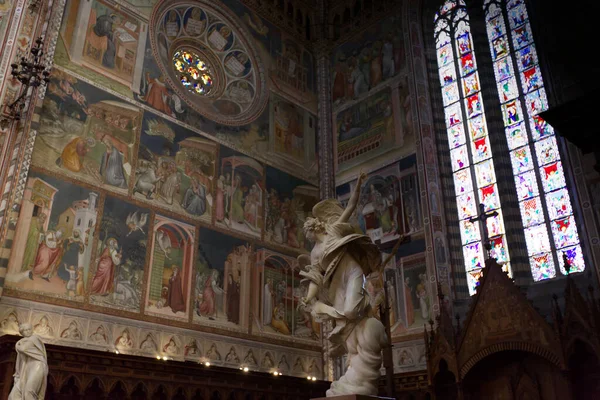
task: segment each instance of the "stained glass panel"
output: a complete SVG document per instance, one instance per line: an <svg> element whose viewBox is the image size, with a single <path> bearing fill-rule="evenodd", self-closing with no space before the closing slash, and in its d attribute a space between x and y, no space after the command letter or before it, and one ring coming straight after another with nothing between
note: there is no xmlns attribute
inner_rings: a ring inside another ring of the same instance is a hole
<svg viewBox="0 0 600 400"><path fill-rule="evenodd" d="M508 55L509 50L508 43L506 35L504 35L492 41L492 53L493 61L506 56L507 55Z"/></svg>
<svg viewBox="0 0 600 400"><path fill-rule="evenodd" d="M473 191L473 182L472 182L470 169L465 169L454 173L454 177L455 189L456 194L471 192Z"/></svg>
<svg viewBox="0 0 600 400"><path fill-rule="evenodd" d="M531 125L532 135L534 140L538 140L541 138L549 136L554 135L554 130L550 124L549 124L542 118L538 116L532 116L531 121Z"/></svg>
<svg viewBox="0 0 600 400"><path fill-rule="evenodd" d="M559 265L562 274L566 276L565 266L564 268L563 252L566 253L570 266L570 273L581 272L585 270L585 265L581 247L579 244L575 246L569 247L564 249L558 253Z"/></svg>
<svg viewBox="0 0 600 400"><path fill-rule="evenodd" d="M511 27L513 29L518 26L524 24L527 20L527 12L526 12L524 4L522 4L510 10L509 11L509 23Z"/></svg>
<svg viewBox="0 0 600 400"><path fill-rule="evenodd" d="M554 136L552 136L545 139L539 141L535 143L535 146L538 163L542 166L559 160L560 158L556 141Z"/></svg>
<svg viewBox="0 0 600 400"><path fill-rule="evenodd" d="M446 126L449 127L461 123L462 119L461 116L462 112L460 107L460 103L456 103L458 104L455 104L445 108Z"/></svg>
<svg viewBox="0 0 600 400"><path fill-rule="evenodd" d="M472 151L473 163L477 163L485 160L491 158L491 152L489 143L488 136L483 137L475 140L471 142L472 146Z"/></svg>
<svg viewBox="0 0 600 400"><path fill-rule="evenodd" d="M483 276L483 269L475 269L477 270L472 270L467 272L467 283L469 290L470 295L474 295L475 294L477 289L480 285L480 281L479 281Z"/></svg>
<svg viewBox="0 0 600 400"><path fill-rule="evenodd" d="M524 227L528 227L534 225L540 224L544 222L544 216L541 202L539 197L535 197L530 199L525 200L519 203L520 207L523 225Z"/></svg>
<svg viewBox="0 0 600 400"><path fill-rule="evenodd" d="M514 174L519 174L526 171L533 169L533 163L531 157L529 146L525 146L514 150L510 152L511 161Z"/></svg>
<svg viewBox="0 0 600 400"><path fill-rule="evenodd" d="M482 113L483 108L480 97L480 93L478 93L465 98L465 105L467 113L467 118L470 118L474 116L478 115Z"/></svg>
<svg viewBox="0 0 600 400"><path fill-rule="evenodd" d="M499 236L490 239L491 250L490 251L490 256L495 259L499 264L503 264L509 262L508 253L506 248L505 237L503 236Z"/></svg>
<svg viewBox="0 0 600 400"><path fill-rule="evenodd" d="M438 58L438 65L442 67L443 67L451 63L453 58L452 49L451 45L447 44L437 50Z"/></svg>
<svg viewBox="0 0 600 400"><path fill-rule="evenodd" d="M495 173L492 160L488 160L475 165L475 173L477 181L477 186L479 187L488 186L496 181Z"/></svg>
<svg viewBox="0 0 600 400"><path fill-rule="evenodd" d="M506 133L508 145L509 149L511 150L524 145L528 143L527 132L524 123L520 123L507 128L506 129Z"/></svg>
<svg viewBox="0 0 600 400"><path fill-rule="evenodd" d="M498 90L501 103L504 102L515 99L518 95L518 88L516 80L513 76L510 78L505 80L499 83L498 84Z"/></svg>
<svg viewBox="0 0 600 400"><path fill-rule="evenodd" d="M481 203L483 203L485 211L494 210L500 208L500 203L498 195L496 183L492 185L480 188L480 195Z"/></svg>
<svg viewBox="0 0 600 400"><path fill-rule="evenodd" d="M468 193L464 194L457 197L457 201L458 215L460 220L472 217L477 215L477 209L473 191Z"/></svg>
<svg viewBox="0 0 600 400"><path fill-rule="evenodd" d="M498 215L494 216L490 216L486 221L486 225L488 230L488 235L491 237L497 236L505 233L504 228L502 214L501 210L496 210Z"/></svg>
<svg viewBox="0 0 600 400"><path fill-rule="evenodd" d="M524 232L529 255L531 256L549 252L551 249L548 235L546 227L544 224L535 226L526 228L525 227Z"/></svg>
<svg viewBox="0 0 600 400"><path fill-rule="evenodd" d="M463 55L460 59L461 72L461 76L465 76L475 71L476 67L475 60L473 56L473 53L468 53L470 54Z"/></svg>
<svg viewBox="0 0 600 400"><path fill-rule="evenodd" d="M524 0L508 0L507 3L507 9L511 9L519 5L523 4Z"/></svg>
<svg viewBox="0 0 600 400"><path fill-rule="evenodd" d="M457 37L457 48L458 54L462 56L463 55L467 53L471 52L472 49L470 37L469 33L463 33Z"/></svg>
<svg viewBox="0 0 600 400"><path fill-rule="evenodd" d="M572 214L572 209L570 200L569 195L567 189L564 188L550 193L546 194L546 201L548 208L549 218L552 220L564 217Z"/></svg>
<svg viewBox="0 0 600 400"><path fill-rule="evenodd" d="M514 100L502 105L502 110L504 118L504 122L505 126L509 126L518 123L522 121L521 111L520 104L519 100Z"/></svg>
<svg viewBox="0 0 600 400"><path fill-rule="evenodd" d="M481 115L468 120L468 127L470 135L473 140L482 136L487 135L487 130L486 125L485 118L484 114Z"/></svg>
<svg viewBox="0 0 600 400"><path fill-rule="evenodd" d="M536 65L533 67L528 69L522 72L521 73L522 88L524 93L528 93L541 87L543 83L539 69Z"/></svg>
<svg viewBox="0 0 600 400"><path fill-rule="evenodd" d="M482 268L484 267L484 257L483 250L481 242L476 242L463 247L463 254L466 265L466 270L468 271L473 269Z"/></svg>
<svg viewBox="0 0 600 400"><path fill-rule="evenodd" d="M562 218L551 222L554 239L555 244L558 249L579 243L579 240L575 222L573 216Z"/></svg>
<svg viewBox="0 0 600 400"><path fill-rule="evenodd" d="M460 227L462 243L464 245L475 242L481 240L480 232L478 223L472 223L468 220L460 221Z"/></svg>
<svg viewBox="0 0 600 400"><path fill-rule="evenodd" d="M535 282L553 278L555 277L556 273L554 265L554 261L551 253L546 253L530 257L530 262L532 273L532 275Z"/></svg>
<svg viewBox="0 0 600 400"><path fill-rule="evenodd" d="M451 149L457 147L466 143L466 139L463 125L459 124L452 127L448 128L448 138Z"/></svg>
<svg viewBox="0 0 600 400"><path fill-rule="evenodd" d="M456 82L446 86L442 89L443 95L443 102L445 106L453 103L459 100L460 98L459 92L458 89L458 85Z"/></svg>
<svg viewBox="0 0 600 400"><path fill-rule="evenodd" d="M542 88L538 90L528 94L525 96L525 100L527 108L529 115L536 115L548 109L548 104L546 95L545 90Z"/></svg>
<svg viewBox="0 0 600 400"><path fill-rule="evenodd" d="M456 81L456 71L454 67L454 65L448 65L450 66L440 69L440 82L442 87Z"/></svg>
<svg viewBox="0 0 600 400"><path fill-rule="evenodd" d="M537 185L534 171L530 171L525 173L515 176L515 182L518 196L520 201L529 198L539 195L538 183Z"/></svg>
<svg viewBox="0 0 600 400"><path fill-rule="evenodd" d="M506 32L504 23L504 19L500 16L490 20L487 25L488 36L492 41L505 34Z"/></svg>
<svg viewBox="0 0 600 400"><path fill-rule="evenodd" d="M513 72L511 60L510 58L504 58L499 60L494 63L494 68L497 81L502 81L508 78L513 76Z"/></svg>
<svg viewBox="0 0 600 400"><path fill-rule="evenodd" d="M463 88L464 94L465 96L469 96L475 93L480 91L479 83L478 78L478 74L472 74L463 79Z"/></svg>
<svg viewBox="0 0 600 400"><path fill-rule="evenodd" d="M538 62L536 51L534 45L529 46L525 47L516 52L518 67L519 71L522 71L533 66L537 64Z"/></svg>
<svg viewBox="0 0 600 400"><path fill-rule="evenodd" d="M557 162L541 167L540 172L544 192L548 192L564 187L566 184L561 162Z"/></svg>
<svg viewBox="0 0 600 400"><path fill-rule="evenodd" d="M513 45L515 49L519 49L529 44L532 40L532 35L530 30L529 23L524 25L516 28L512 31L513 37Z"/></svg>
<svg viewBox="0 0 600 400"><path fill-rule="evenodd" d="M457 148L452 149L450 153L452 161L452 168L454 172L458 170L466 167L469 165L469 161L467 151L466 144Z"/></svg>

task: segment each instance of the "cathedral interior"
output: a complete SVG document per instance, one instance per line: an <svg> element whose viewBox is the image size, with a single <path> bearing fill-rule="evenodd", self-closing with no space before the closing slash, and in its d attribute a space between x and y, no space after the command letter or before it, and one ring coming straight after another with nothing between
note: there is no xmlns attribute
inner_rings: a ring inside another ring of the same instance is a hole
<svg viewBox="0 0 600 400"><path fill-rule="evenodd" d="M0 0L0 399L9 398L20 323L30 323L49 351L46 399L217 400L306 400L323 396L330 383L345 372L347 358L330 356L326 344L330 328L300 306L306 294L297 257L310 253L313 245L302 228L316 203L330 197L346 205L355 189L361 194L352 221L356 231L369 236L388 262L364 280L373 313L390 331L379 395L399 399L600 399L600 158L600 141L591 121L599 69L592 51L600 5L587 1L569 3L525 0Z"/></svg>

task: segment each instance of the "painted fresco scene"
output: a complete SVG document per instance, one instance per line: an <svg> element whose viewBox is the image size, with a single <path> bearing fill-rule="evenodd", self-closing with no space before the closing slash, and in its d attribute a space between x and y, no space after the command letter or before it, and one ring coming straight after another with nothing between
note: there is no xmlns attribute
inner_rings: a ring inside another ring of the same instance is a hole
<svg viewBox="0 0 600 400"><path fill-rule="evenodd" d="M55 54L55 63L76 73L86 78L91 79L120 94L130 97L139 91L141 79L140 73L144 60L144 53L147 39L148 25L142 18L109 0L94 0L90 1L74 0L67 0Z"/></svg>
<svg viewBox="0 0 600 400"><path fill-rule="evenodd" d="M221 146L219 163L220 169L215 191L215 205L214 209L216 224L256 237L260 237L263 224L264 185L265 167L256 160Z"/></svg>
<svg viewBox="0 0 600 400"><path fill-rule="evenodd" d="M222 326L237 330L244 328L244 323L247 319L249 295L248 281L253 263L253 254L250 245L244 241L212 230L201 228L200 232L195 273L195 282L193 308L193 321L201 324Z"/></svg>
<svg viewBox="0 0 600 400"><path fill-rule="evenodd" d="M153 225L149 264L149 275L146 299L145 314L188 320L190 297L192 290L192 278L194 262L195 234L195 227L160 215L156 215Z"/></svg>
<svg viewBox="0 0 600 400"><path fill-rule="evenodd" d="M391 89L385 89L350 107L340 112L336 115L335 125L337 141L337 164L340 169L345 169L366 158L366 154L381 153L390 149L395 141L395 124Z"/></svg>
<svg viewBox="0 0 600 400"><path fill-rule="evenodd" d="M257 253L257 262L253 271L252 286L259 289L258 296L255 297L253 305L253 332L263 335L272 334L313 340L317 340L320 336L320 325L310 313L298 308L301 299L307 295L308 285L300 285L301 278L298 272L299 267L295 258L280 254L267 249L259 249Z"/></svg>
<svg viewBox="0 0 600 400"><path fill-rule="evenodd" d="M298 249L310 250L313 246L304 236L303 226L306 218L312 215L312 207L318 202L319 196L318 188L272 167L267 167L267 198L265 228L265 240L277 244Z"/></svg>
<svg viewBox="0 0 600 400"><path fill-rule="evenodd" d="M402 17L398 15L382 21L349 41L334 49L332 63L333 68L332 83L332 100L335 107L341 103L361 97L370 91L382 86L386 81L399 74L406 73L407 67L402 22Z"/></svg>
<svg viewBox="0 0 600 400"><path fill-rule="evenodd" d="M408 261L396 262L397 266L387 265L383 272L388 286L388 291L390 311L391 332L392 336L396 336L419 331L419 333L432 317L432 293L426 268L425 261L420 255Z"/></svg>
<svg viewBox="0 0 600 400"><path fill-rule="evenodd" d="M120 101L115 97L58 70L54 70L43 105L39 130L32 158L33 164L88 183L125 194L131 179L135 139L141 123L141 112L137 107Z"/></svg>
<svg viewBox="0 0 600 400"><path fill-rule="evenodd" d="M216 143L200 137L176 124L169 122L150 113L146 113L143 122L132 194L138 199L149 202L174 212L205 221L210 223L212 214L213 198L212 190L215 171Z"/></svg>
<svg viewBox="0 0 600 400"><path fill-rule="evenodd" d="M96 256L89 286L89 300L91 304L139 313L147 246L149 237L148 232L150 221L150 210L128 203L116 198L107 196L105 200L96 248Z"/></svg>
<svg viewBox="0 0 600 400"><path fill-rule="evenodd" d="M18 229L13 240L13 248L17 250L9 262L6 286L21 291L78 301L84 301L86 285L92 253L92 243L98 217L98 193L40 173L31 172L27 182L18 223Z"/></svg>
<svg viewBox="0 0 600 400"><path fill-rule="evenodd" d="M370 174L362 187L356 212L356 220L362 232L369 235L375 242L379 241L383 244L397 239L402 235L412 235L422 231L422 217L419 199L418 181L416 173L416 157L412 156Z"/></svg>

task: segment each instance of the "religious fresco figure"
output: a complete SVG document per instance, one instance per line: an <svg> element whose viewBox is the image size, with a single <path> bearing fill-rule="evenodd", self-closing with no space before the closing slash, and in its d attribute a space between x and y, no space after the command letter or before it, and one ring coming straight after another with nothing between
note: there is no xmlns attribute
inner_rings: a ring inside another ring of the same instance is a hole
<svg viewBox="0 0 600 400"><path fill-rule="evenodd" d="M166 307L170 307L173 313L186 310L186 306L183 291L181 274L179 273L179 269L176 265L172 265L172 273L169 279L168 294L167 301L165 304Z"/></svg>

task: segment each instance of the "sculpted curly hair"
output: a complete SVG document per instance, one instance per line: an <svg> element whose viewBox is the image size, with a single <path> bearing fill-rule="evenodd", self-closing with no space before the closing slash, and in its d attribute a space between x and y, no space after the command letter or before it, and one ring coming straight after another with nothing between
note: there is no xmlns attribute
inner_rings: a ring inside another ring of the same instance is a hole
<svg viewBox="0 0 600 400"><path fill-rule="evenodd" d="M324 222L317 218L308 217L305 222L303 228L305 234L308 232L320 233L324 233L326 231Z"/></svg>

